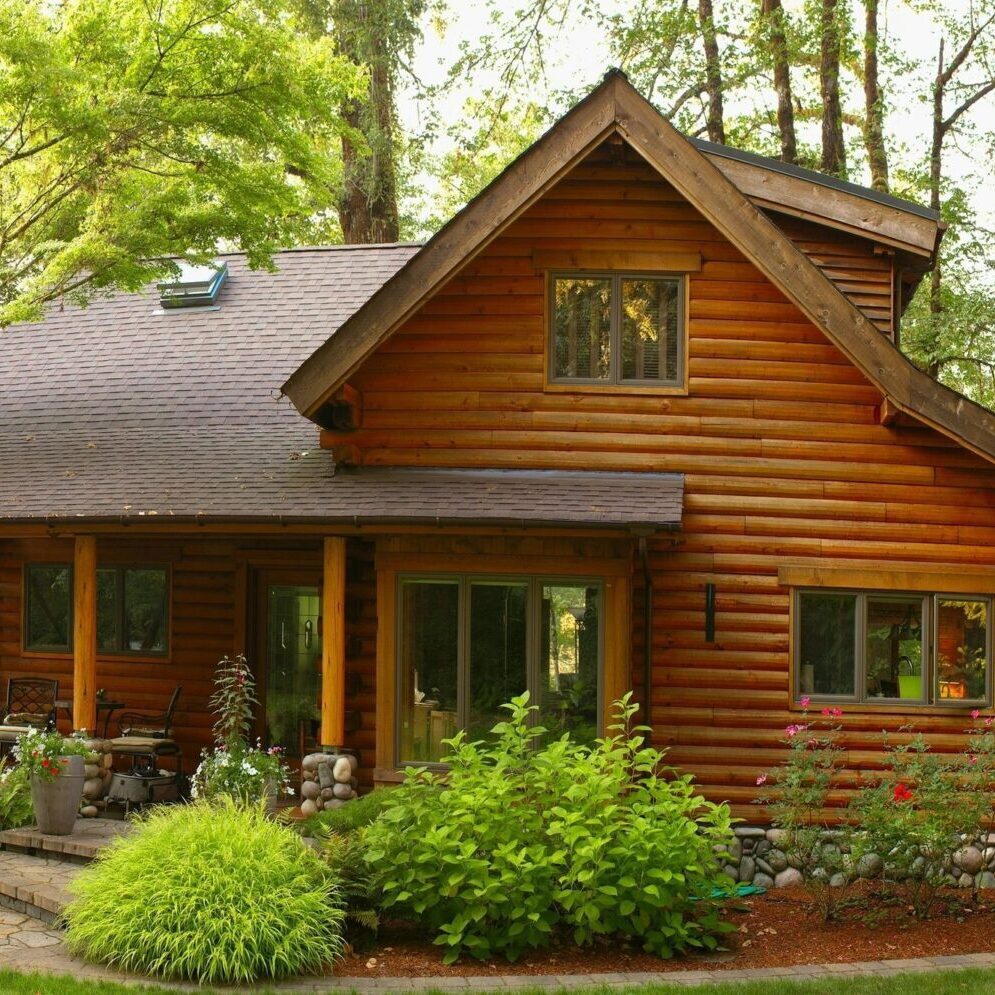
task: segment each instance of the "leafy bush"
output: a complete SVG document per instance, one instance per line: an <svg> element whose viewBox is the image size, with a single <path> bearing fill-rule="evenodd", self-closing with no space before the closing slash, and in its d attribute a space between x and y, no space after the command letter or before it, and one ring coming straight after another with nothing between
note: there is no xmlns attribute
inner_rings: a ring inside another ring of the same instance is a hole
<svg viewBox="0 0 995 995"><path fill-rule="evenodd" d="M28 777L35 776L47 781L54 781L62 771L62 758L73 755L85 755L90 752L84 740L78 736L65 737L56 731L31 730L19 736L12 752L18 763Z"/></svg>
<svg viewBox="0 0 995 995"><path fill-rule="evenodd" d="M224 657L219 663L210 705L216 716L214 728L215 748L203 751L201 761L191 780L191 794L195 799L225 797L250 804L272 797L280 792L292 794L288 769L283 760L283 750L277 745L264 750L258 740L255 747L250 745L249 734L252 726L254 706L258 704L255 694L255 681L244 655L237 655L234 660Z"/></svg>
<svg viewBox="0 0 995 995"><path fill-rule="evenodd" d="M139 821L133 833L112 843L70 886L74 897L64 913L70 951L124 970L204 982L238 982L319 970L341 955L343 911L336 882L324 863L294 832L266 818L261 806L246 807L225 799L219 802L155 809Z"/></svg>
<svg viewBox="0 0 995 995"><path fill-rule="evenodd" d="M25 826L33 821L33 813L27 769L22 766L8 766L4 760L0 760L0 831Z"/></svg>
<svg viewBox="0 0 995 995"><path fill-rule="evenodd" d="M546 945L557 930L568 928L579 945L598 937L635 937L645 949L665 957L692 947L714 949L724 928L714 893L731 887L715 856L731 839L728 807L708 803L695 793L690 777L662 767L663 754L645 745L641 730L628 728L635 709L628 695L616 705L619 720L611 736L591 746L577 745L567 736L536 748L544 730L531 724L527 694L506 705L511 718L494 727L492 743L467 743L460 734L452 740L447 777L418 769L387 795L385 811L364 833L384 908L425 923L445 947L447 964L466 952L480 959L499 954L513 960L530 947Z"/></svg>
<svg viewBox="0 0 995 995"><path fill-rule="evenodd" d="M378 789L333 809L326 809L308 819L304 824L305 831L315 836L326 834L348 834L355 833L369 825L378 818L388 803L388 796L391 789Z"/></svg>
<svg viewBox="0 0 995 995"><path fill-rule="evenodd" d="M357 833L326 831L318 835L321 847L320 852L339 886L340 896L344 904L346 913L345 925L349 940L353 946L372 937L380 927L373 873L367 860L366 845Z"/></svg>
<svg viewBox="0 0 995 995"><path fill-rule="evenodd" d="M918 919L928 918L939 889L948 881L949 874L946 862L963 844L976 838L979 827L991 808L988 791L975 791L970 776L970 758L934 754L922 735L914 735L909 742L887 746L888 769L877 783L862 790L852 804L867 848L883 856L882 876L903 892Z"/></svg>
<svg viewBox="0 0 995 995"><path fill-rule="evenodd" d="M854 879L854 842L847 826L833 827L827 817L830 809L830 793L843 768L843 751L840 740L842 709L825 707L820 718L809 715L809 698L802 698L803 721L786 726L784 743L788 749L787 759L778 769L758 776L757 785L763 789L757 800L770 807L773 825L781 831L780 848L801 872L805 887L825 921L837 915L847 889Z"/></svg>

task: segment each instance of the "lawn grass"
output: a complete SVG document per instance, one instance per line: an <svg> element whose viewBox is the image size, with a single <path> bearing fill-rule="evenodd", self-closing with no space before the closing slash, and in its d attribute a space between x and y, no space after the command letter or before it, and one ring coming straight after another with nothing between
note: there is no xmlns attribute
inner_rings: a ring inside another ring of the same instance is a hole
<svg viewBox="0 0 995 995"><path fill-rule="evenodd" d="M838 995L842 988L850 995L951 995L986 995L993 990L993 972L982 969L968 969L906 974L887 978L872 977L850 978L830 977L813 981L790 981L774 978L750 982L734 982L696 986L658 984L620 988L571 989L571 995L581 992L587 995L616 995L625 992L637 992L641 995L674 995L678 992L694 992L700 995ZM0 995L173 995L178 990L151 986L125 985L44 974L24 974L0 968ZM556 989L516 989L504 990L524 995L536 992L552 995ZM258 995L274 994L272 989L244 989ZM212 995L212 989L197 988L198 995ZM348 988L329 990L346 994ZM452 995L451 988L444 995ZM463 995L475 995L468 991Z"/></svg>

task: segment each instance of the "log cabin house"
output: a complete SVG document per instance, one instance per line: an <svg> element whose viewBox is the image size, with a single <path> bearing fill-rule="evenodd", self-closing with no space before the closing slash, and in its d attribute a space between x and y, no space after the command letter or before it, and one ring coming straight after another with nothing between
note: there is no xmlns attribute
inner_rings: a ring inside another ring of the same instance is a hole
<svg viewBox="0 0 995 995"><path fill-rule="evenodd" d="M918 371L899 351L901 313L934 261L944 226L931 210L859 186L680 135L614 71L425 245L346 246L281 252L277 272L250 271L241 255L223 257L224 284L118 295L3 333L0 369L0 677L55 677L68 701L63 728L96 729L99 689L135 710L156 709L182 684L175 731L189 763L210 739L209 692L219 657L245 651L260 680L259 735L299 756L320 746L355 751L363 784L395 782L406 764L438 761L446 735L489 728L502 701L528 687L547 726L595 736L613 699L631 687L658 744L739 816L755 819L756 772L773 761L802 697L843 706L853 765L874 765L881 731L913 721L941 748L958 744L967 711L992 707L992 598L995 593L995 416Z"/></svg>

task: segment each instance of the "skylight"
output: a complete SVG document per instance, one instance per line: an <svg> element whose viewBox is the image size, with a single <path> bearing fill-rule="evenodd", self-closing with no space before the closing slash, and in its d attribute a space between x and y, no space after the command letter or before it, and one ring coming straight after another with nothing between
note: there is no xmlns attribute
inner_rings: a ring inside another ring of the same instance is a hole
<svg viewBox="0 0 995 995"><path fill-rule="evenodd" d="M220 291L228 275L227 263L223 262L209 266L195 266L181 261L179 265L180 271L176 277L159 283L158 288L161 306L165 309L174 309L196 307L209 307L215 305Z"/></svg>

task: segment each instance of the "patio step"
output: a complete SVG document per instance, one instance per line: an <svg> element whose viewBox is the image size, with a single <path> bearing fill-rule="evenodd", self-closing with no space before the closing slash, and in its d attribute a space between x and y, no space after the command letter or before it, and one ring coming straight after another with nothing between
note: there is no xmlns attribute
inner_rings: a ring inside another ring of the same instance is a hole
<svg viewBox="0 0 995 995"><path fill-rule="evenodd" d="M34 826L0 832L0 850L42 856L71 863L84 863L93 860L101 850L117 837L131 831L131 824L122 820L96 818L77 820L74 832L67 836L55 836L43 834Z"/></svg>
<svg viewBox="0 0 995 995"><path fill-rule="evenodd" d="M82 870L81 866L58 859L11 851L2 851L0 855L0 906L49 922L56 921L69 898L67 890L69 883Z"/></svg>

